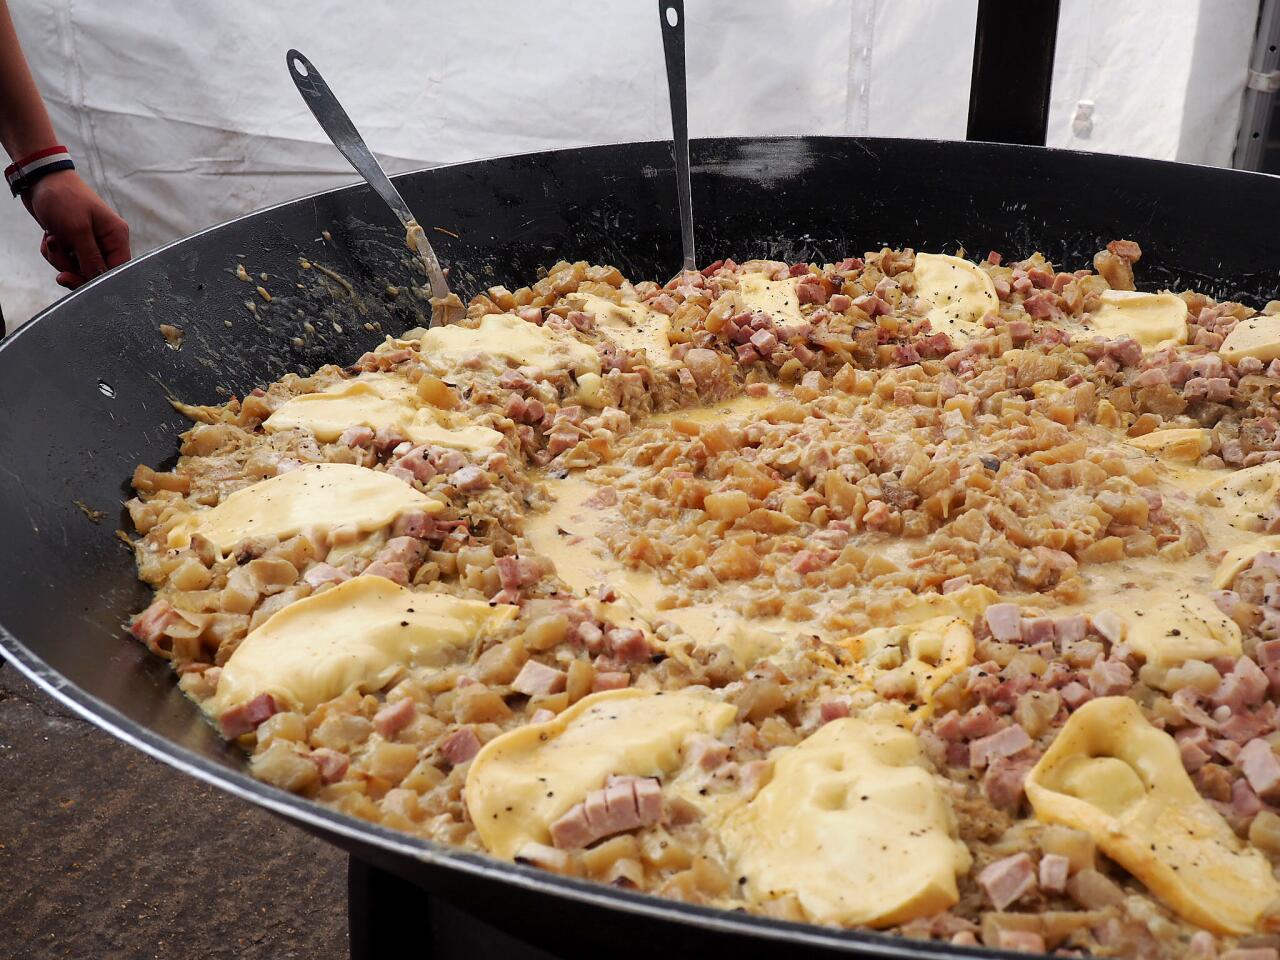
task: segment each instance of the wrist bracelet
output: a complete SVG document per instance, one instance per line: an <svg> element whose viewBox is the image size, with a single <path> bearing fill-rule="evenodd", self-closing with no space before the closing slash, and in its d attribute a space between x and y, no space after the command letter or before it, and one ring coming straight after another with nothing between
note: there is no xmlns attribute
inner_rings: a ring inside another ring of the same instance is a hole
<svg viewBox="0 0 1280 960"><path fill-rule="evenodd" d="M18 196L45 175L64 170L74 170L74 164L65 146L55 145L21 158L8 166L3 173L14 197Z"/></svg>

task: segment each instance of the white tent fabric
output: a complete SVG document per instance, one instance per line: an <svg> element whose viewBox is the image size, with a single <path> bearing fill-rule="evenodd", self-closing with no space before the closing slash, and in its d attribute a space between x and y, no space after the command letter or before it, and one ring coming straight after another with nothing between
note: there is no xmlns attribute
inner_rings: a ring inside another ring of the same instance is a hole
<svg viewBox="0 0 1280 960"><path fill-rule="evenodd" d="M293 45L313 59L391 173L432 164L555 147L670 136L656 4L642 0L472 0L463 4L328 0L228 0L210 5L158 0L9 0L26 51L60 134L90 182L130 221L135 254L263 205L354 180L354 174L324 138L287 77L283 52ZM965 126L977 0L863 0L688 0L687 15L691 132L693 136L813 134L962 138ZM1229 164L1258 0L1074 0L1062 9L1049 144L1222 165ZM0 300L11 327L61 295L37 250L39 231L15 202L0 217ZM1092 105L1089 123L1075 122Z"/></svg>

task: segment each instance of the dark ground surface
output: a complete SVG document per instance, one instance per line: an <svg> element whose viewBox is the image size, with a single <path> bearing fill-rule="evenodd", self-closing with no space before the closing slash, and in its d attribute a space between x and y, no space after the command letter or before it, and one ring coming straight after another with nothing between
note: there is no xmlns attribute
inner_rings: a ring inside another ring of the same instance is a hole
<svg viewBox="0 0 1280 960"><path fill-rule="evenodd" d="M9 667L0 668L0 959L29 960L48 958L183 958L214 958L338 960L347 957L346 855L263 812L168 768L76 718Z"/></svg>

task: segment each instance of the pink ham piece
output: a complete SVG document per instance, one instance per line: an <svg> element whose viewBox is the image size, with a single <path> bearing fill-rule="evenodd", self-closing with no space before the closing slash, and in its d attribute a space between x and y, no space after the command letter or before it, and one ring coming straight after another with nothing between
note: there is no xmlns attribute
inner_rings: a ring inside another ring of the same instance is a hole
<svg viewBox="0 0 1280 960"><path fill-rule="evenodd" d="M410 569L415 569L419 566L427 551L427 545L421 540L407 535L394 537L388 541L375 557L375 562L390 563L399 563Z"/></svg>
<svg viewBox="0 0 1280 960"><path fill-rule="evenodd" d="M684 752L688 761L691 765L700 767L705 770L714 770L727 760L730 752L727 744L703 734L697 734L686 741Z"/></svg>
<svg viewBox="0 0 1280 960"><path fill-rule="evenodd" d="M312 751L307 755L316 765L320 774L321 781L326 784L335 783L343 779L349 767L349 757L341 752L328 748L318 748Z"/></svg>
<svg viewBox="0 0 1280 960"><path fill-rule="evenodd" d="M1017 604L1007 603L992 604L986 609L984 617L992 636L997 640L1003 642L1016 642L1020 640L1022 627L1021 609Z"/></svg>
<svg viewBox="0 0 1280 960"><path fill-rule="evenodd" d="M218 719L224 737L231 739L252 732L264 721L281 710L270 693L263 693L224 712Z"/></svg>
<svg viewBox="0 0 1280 960"><path fill-rule="evenodd" d="M1109 696L1122 694L1128 691L1133 683L1133 672L1127 664L1118 660L1098 660L1089 670L1087 675L1089 686L1095 696Z"/></svg>
<svg viewBox="0 0 1280 960"><path fill-rule="evenodd" d="M373 719L374 726L378 733L388 739L393 737L401 730L408 726L416 716L416 708L413 700L407 697L393 703L386 704L378 710Z"/></svg>
<svg viewBox="0 0 1280 960"><path fill-rule="evenodd" d="M315 589L325 584L334 584L343 582L351 577L349 572L324 562L311 565L303 576L303 580Z"/></svg>
<svg viewBox="0 0 1280 960"><path fill-rule="evenodd" d="M527 660L510 686L513 691L528 696L534 696L558 693L566 688L567 676L565 672L533 660Z"/></svg>
<svg viewBox="0 0 1280 960"><path fill-rule="evenodd" d="M1043 935L1030 931L1004 929L999 931L998 938L998 945L1000 949L1037 954L1043 954L1047 952L1047 945Z"/></svg>
<svg viewBox="0 0 1280 960"><path fill-rule="evenodd" d="M1003 910L1036 887L1036 873L1035 868L1028 854L1023 852L992 862L979 873L977 880L991 902L997 910Z"/></svg>
<svg viewBox="0 0 1280 960"><path fill-rule="evenodd" d="M611 776L602 789L591 791L582 802L575 805L549 826L554 847L561 849L580 849L606 837L657 823L662 817L662 792L658 780L651 778L621 777Z"/></svg>
<svg viewBox="0 0 1280 960"><path fill-rule="evenodd" d="M1054 619L1046 617L1037 617L1023 620L1021 624L1021 639L1023 643L1031 645L1045 643L1052 644L1056 638L1056 623Z"/></svg>
<svg viewBox="0 0 1280 960"><path fill-rule="evenodd" d="M157 599L133 619L128 629L135 638L142 642L153 652L159 653L164 652L160 646L165 631L179 616L176 610L165 600Z"/></svg>
<svg viewBox="0 0 1280 960"><path fill-rule="evenodd" d="M1070 872L1070 860L1065 856L1057 854L1046 854L1041 858L1039 866L1039 885L1042 890L1054 893L1061 893L1065 891Z"/></svg>
<svg viewBox="0 0 1280 960"><path fill-rule="evenodd" d="M472 726L464 726L444 739L439 746L440 752L451 765L456 766L469 761L480 751L482 745Z"/></svg>
<svg viewBox="0 0 1280 960"><path fill-rule="evenodd" d="M1274 801L1280 798L1280 761L1266 740L1260 738L1249 741L1238 754L1237 762L1249 785L1256 794L1265 799Z"/></svg>
<svg viewBox="0 0 1280 960"><path fill-rule="evenodd" d="M480 467L473 465L469 465L461 468L452 474L450 481L459 492L476 492L487 488L491 485L487 473Z"/></svg>
<svg viewBox="0 0 1280 960"><path fill-rule="evenodd" d="M622 671L596 671L592 681L592 692L598 692L608 690L622 689L630 686L631 678L628 672Z"/></svg>
<svg viewBox="0 0 1280 960"><path fill-rule="evenodd" d="M824 701L820 706L820 716L823 722L829 722L833 720L844 718L850 716L850 702L846 699L835 699Z"/></svg>
<svg viewBox="0 0 1280 960"><path fill-rule="evenodd" d="M1012 756L1031 746L1032 740L1023 728L1017 724L1013 724L989 735L973 741L970 745L970 765L975 769L984 768L995 758Z"/></svg>
<svg viewBox="0 0 1280 960"><path fill-rule="evenodd" d="M1218 686L1210 696L1210 701L1216 706L1225 706L1235 713L1247 706L1254 706L1261 703L1271 683L1266 674L1250 657L1243 656L1237 659L1231 671L1224 676Z"/></svg>
<svg viewBox="0 0 1280 960"><path fill-rule="evenodd" d="M628 627L614 627L605 632L605 640L612 655L624 663L631 662L641 662L649 660L652 654L648 641L641 630Z"/></svg>
<svg viewBox="0 0 1280 960"><path fill-rule="evenodd" d="M402 586L407 586L409 582L409 571L404 563L396 562L375 561L363 570L361 575L379 576L392 581Z"/></svg>
<svg viewBox="0 0 1280 960"><path fill-rule="evenodd" d="M1181 752L1181 756L1184 767L1188 772L1193 773L1202 768L1210 759L1210 744L1207 732L1203 727L1188 727L1175 733L1175 739Z"/></svg>
<svg viewBox="0 0 1280 960"><path fill-rule="evenodd" d="M1034 760L1029 758L1012 758L998 757L992 760L983 777L981 786L983 794L992 805L1001 809L1016 812L1021 804L1025 790L1025 779L1034 765Z"/></svg>
<svg viewBox="0 0 1280 960"><path fill-rule="evenodd" d="M374 437L374 431L368 426L361 425L349 427L343 431L338 440L339 443L349 447L366 447L372 444Z"/></svg>

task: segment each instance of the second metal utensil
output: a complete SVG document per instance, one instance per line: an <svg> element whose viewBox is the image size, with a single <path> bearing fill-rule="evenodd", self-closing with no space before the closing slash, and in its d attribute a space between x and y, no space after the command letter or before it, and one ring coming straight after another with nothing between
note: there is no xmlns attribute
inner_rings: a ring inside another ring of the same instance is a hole
<svg viewBox="0 0 1280 960"><path fill-rule="evenodd" d="M684 0L659 0L659 13L661 21L673 132L673 151L676 169L684 270L696 270L691 189L688 127L684 30Z"/></svg>
<svg viewBox="0 0 1280 960"><path fill-rule="evenodd" d="M286 63L291 77L313 115L335 146L399 218L406 231L406 241L423 262L430 284L434 324L448 322L455 307L460 313L461 303L450 292L443 270L424 232L403 198L393 185L323 78L306 57L296 50L290 49L286 56Z"/></svg>

